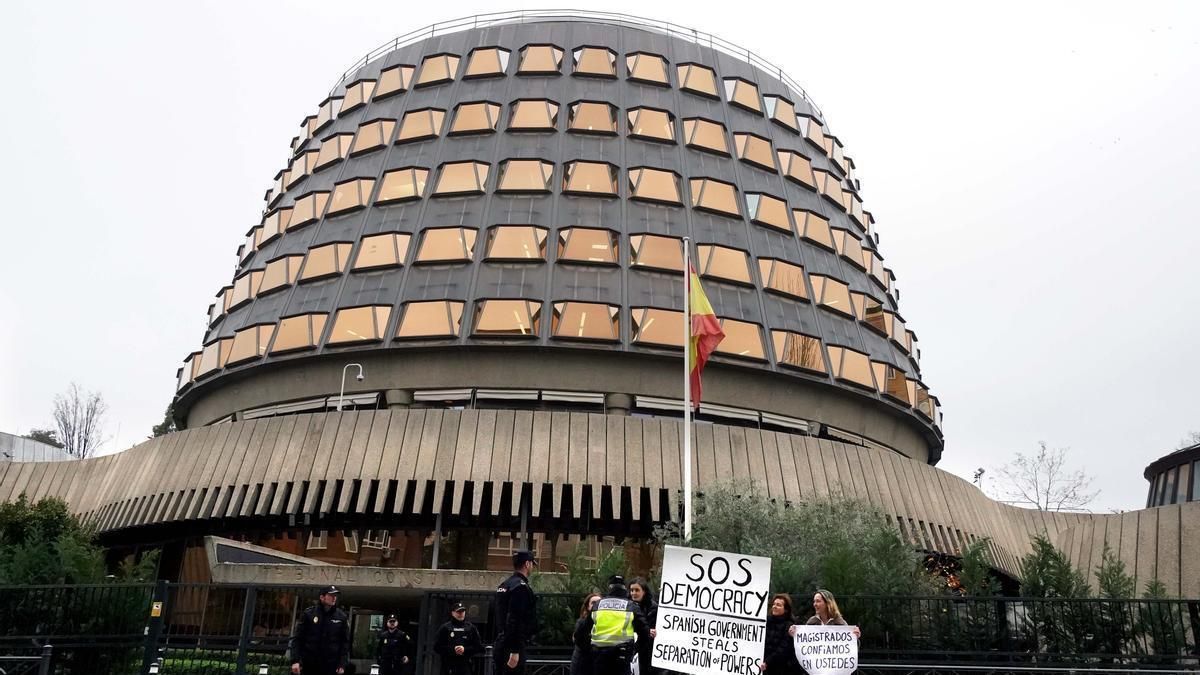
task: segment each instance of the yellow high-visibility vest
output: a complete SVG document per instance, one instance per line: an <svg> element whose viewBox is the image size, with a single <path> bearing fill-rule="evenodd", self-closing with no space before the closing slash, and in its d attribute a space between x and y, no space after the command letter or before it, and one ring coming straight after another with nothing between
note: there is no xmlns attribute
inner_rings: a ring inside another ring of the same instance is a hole
<svg viewBox="0 0 1200 675"><path fill-rule="evenodd" d="M592 618L594 623L591 634L591 644L595 647L612 647L627 644L634 641L635 635L632 622L634 615L628 600L620 598L605 598L600 600L592 611Z"/></svg>

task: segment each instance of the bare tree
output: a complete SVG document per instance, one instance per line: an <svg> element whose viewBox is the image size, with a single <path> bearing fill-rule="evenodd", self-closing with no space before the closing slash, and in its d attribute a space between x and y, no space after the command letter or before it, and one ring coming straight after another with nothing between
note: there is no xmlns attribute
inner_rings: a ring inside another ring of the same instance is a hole
<svg viewBox="0 0 1200 675"><path fill-rule="evenodd" d="M1200 431L1192 431L1180 441L1177 449L1182 449L1191 447L1200 443Z"/></svg>
<svg viewBox="0 0 1200 675"><path fill-rule="evenodd" d="M84 392L76 383L71 383L67 393L55 396L53 414L57 429L57 437L66 452L80 459L85 459L93 455L98 447L103 441L102 434L107 405L99 392Z"/></svg>
<svg viewBox="0 0 1200 675"><path fill-rule="evenodd" d="M1049 449L1045 442L1041 441L1037 452L1029 457L1019 451L1014 460L996 470L1001 496L1012 503L1033 507L1042 511L1058 511L1084 509L1099 495L1099 491L1089 491L1093 479L1081 470L1071 470L1066 460L1067 448Z"/></svg>

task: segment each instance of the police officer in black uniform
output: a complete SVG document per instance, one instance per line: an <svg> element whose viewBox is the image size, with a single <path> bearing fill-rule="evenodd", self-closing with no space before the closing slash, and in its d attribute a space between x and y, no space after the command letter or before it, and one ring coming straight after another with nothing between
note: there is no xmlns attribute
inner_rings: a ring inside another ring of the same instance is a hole
<svg viewBox="0 0 1200 675"><path fill-rule="evenodd" d="M609 579L609 592L594 603L587 618L577 624L574 639L577 646L590 648L593 675L629 675L633 654L637 651L642 668L649 670L650 629L640 605L630 599L623 577L616 575Z"/></svg>
<svg viewBox="0 0 1200 675"><path fill-rule="evenodd" d="M385 627L378 632L376 656L381 675L401 675L407 670L415 651L415 644L409 635L399 627L398 618L394 613L386 616Z"/></svg>
<svg viewBox="0 0 1200 675"><path fill-rule="evenodd" d="M340 591L334 586L327 586L321 590L318 603L304 611L298 622L289 644L289 651L292 661L291 672L296 675L343 675L348 665L351 644L348 615L336 606Z"/></svg>
<svg viewBox="0 0 1200 675"><path fill-rule="evenodd" d="M483 645L477 628L466 619L466 606L460 602L451 607L451 619L442 625L435 636L434 650L441 658L441 675L473 675L472 658L483 651Z"/></svg>
<svg viewBox="0 0 1200 675"><path fill-rule="evenodd" d="M497 588L495 601L497 634L493 649L496 671L496 675L523 675L526 661L525 649L537 631L536 616L536 597L529 583L529 576L537 562L535 556L528 550L519 550L513 554L514 573Z"/></svg>

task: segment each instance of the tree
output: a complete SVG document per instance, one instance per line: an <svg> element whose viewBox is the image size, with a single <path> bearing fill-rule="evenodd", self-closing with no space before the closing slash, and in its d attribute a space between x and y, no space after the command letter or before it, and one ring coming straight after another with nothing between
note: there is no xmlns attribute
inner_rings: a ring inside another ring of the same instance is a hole
<svg viewBox="0 0 1200 675"><path fill-rule="evenodd" d="M35 429L30 430L24 437L33 440L58 448L63 448L63 444L59 441L56 430L52 429Z"/></svg>
<svg viewBox="0 0 1200 675"><path fill-rule="evenodd" d="M1179 441L1178 449L1182 449L1191 447L1200 444L1200 431L1192 431Z"/></svg>
<svg viewBox="0 0 1200 675"><path fill-rule="evenodd" d="M80 459L85 459L93 455L103 440L104 417L107 411L107 405L99 392L85 392L75 383L71 383L66 393L55 396L53 413L57 429L57 437L61 440L64 450Z"/></svg>
<svg viewBox="0 0 1200 675"><path fill-rule="evenodd" d="M1049 449L1043 440L1037 452L1029 456L1018 452L1015 459L997 470L1001 487L1001 496L1014 503L1031 506L1042 511L1058 511L1083 509L1098 496L1099 491L1089 491L1093 479L1081 470L1072 471L1068 466L1066 448Z"/></svg>
<svg viewBox="0 0 1200 675"><path fill-rule="evenodd" d="M173 401L167 406L162 422L153 426L152 431L151 438L162 436L177 430L173 415Z"/></svg>

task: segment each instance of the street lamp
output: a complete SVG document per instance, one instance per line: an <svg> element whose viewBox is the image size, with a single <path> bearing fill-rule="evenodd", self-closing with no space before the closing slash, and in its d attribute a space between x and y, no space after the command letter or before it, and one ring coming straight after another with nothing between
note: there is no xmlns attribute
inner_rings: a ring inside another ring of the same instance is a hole
<svg viewBox="0 0 1200 675"><path fill-rule="evenodd" d="M341 387L338 400L337 411L340 412L342 411L344 395L346 376L349 369L353 367L358 369L356 380L360 382L365 379L363 368L361 364L355 363L351 363L344 366L341 382Z"/></svg>

